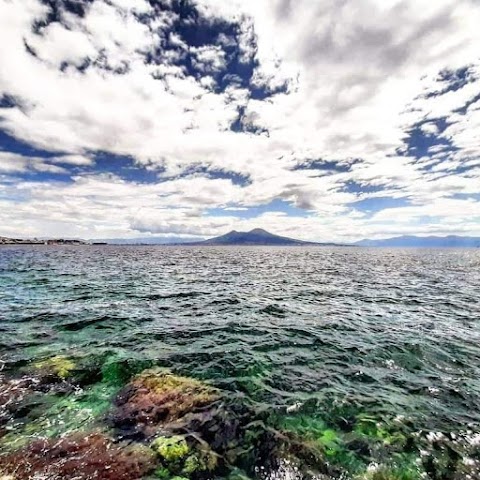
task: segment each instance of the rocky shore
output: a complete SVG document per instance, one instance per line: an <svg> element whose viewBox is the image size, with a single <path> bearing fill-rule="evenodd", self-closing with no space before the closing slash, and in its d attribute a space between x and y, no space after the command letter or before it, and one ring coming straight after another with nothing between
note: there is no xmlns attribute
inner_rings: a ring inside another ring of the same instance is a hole
<svg viewBox="0 0 480 480"><path fill-rule="evenodd" d="M354 412L351 405L345 405L336 423L327 424L310 416L316 405L307 403L286 407L267 408L240 394L222 390L202 380L178 374L149 362L132 362L107 355L102 358L91 357L75 358L56 356L22 366L13 374L0 373L0 480L62 479L79 480L205 480L212 479L243 480L317 480L340 479L365 480L478 479L478 442L476 438L430 432L408 433L408 424L400 419L388 423Z"/></svg>

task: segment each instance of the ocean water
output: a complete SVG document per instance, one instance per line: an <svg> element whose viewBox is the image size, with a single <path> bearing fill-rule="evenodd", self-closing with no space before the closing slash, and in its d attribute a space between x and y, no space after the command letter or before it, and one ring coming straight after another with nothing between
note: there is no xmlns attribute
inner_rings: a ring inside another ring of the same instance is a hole
<svg viewBox="0 0 480 480"><path fill-rule="evenodd" d="M98 362L127 365L131 376L152 365L168 368L174 374L199 379L239 399L262 416L263 428L290 433L297 439L315 443L329 469L323 478L479 478L480 408L480 250L323 248L90 246L78 247L21 246L0 248L0 367L5 382L23 377L53 357L98 366ZM48 393L48 403L40 399L15 413L4 414L0 451L9 452L33 439L64 434L101 424L110 407L106 406L99 415L74 407L79 387L75 392ZM267 474L279 478L307 478L301 469L319 467L302 456L297 469L287 472L285 466ZM52 405L71 397L67 412L81 413L78 420L50 430L34 425L52 425L65 414L61 402L56 410ZM245 466L246 476L261 476L258 465ZM101 402L109 401L107 389Z"/></svg>

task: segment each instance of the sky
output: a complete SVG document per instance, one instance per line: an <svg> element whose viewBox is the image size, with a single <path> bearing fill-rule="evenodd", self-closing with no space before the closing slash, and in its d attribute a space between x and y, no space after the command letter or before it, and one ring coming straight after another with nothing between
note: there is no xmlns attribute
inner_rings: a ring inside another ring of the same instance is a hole
<svg viewBox="0 0 480 480"><path fill-rule="evenodd" d="M348 242L366 238L382 238L407 234L480 236L480 2L475 0L0 0L0 236L29 237L62 237L92 239L154 237L169 239L216 236L231 230L266 229L274 233L307 240Z"/></svg>

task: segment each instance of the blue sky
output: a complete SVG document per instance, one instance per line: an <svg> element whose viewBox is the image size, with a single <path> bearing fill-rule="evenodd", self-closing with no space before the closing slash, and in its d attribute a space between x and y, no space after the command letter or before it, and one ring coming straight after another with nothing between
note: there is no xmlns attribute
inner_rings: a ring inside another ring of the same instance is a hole
<svg viewBox="0 0 480 480"><path fill-rule="evenodd" d="M480 4L472 0L373 0L365 1L289 0L8 0L0 3L0 151L0 236L60 236L88 238L213 236L234 229L266 228L272 232L310 240L345 241L407 234L480 235Z"/></svg>

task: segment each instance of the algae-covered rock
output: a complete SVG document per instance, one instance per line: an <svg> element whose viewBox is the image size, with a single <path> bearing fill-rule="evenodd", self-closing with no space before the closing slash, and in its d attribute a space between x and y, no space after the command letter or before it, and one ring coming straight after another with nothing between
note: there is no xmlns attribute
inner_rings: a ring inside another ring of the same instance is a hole
<svg viewBox="0 0 480 480"><path fill-rule="evenodd" d="M213 472L217 466L217 455L210 450L208 446L203 444L192 438L189 444L184 436L178 435L169 437L162 436L155 439L151 446L152 450L156 453L162 465L156 472L157 477L162 478L169 478L173 475L184 475L190 477L195 477L204 472Z"/></svg>
<svg viewBox="0 0 480 480"><path fill-rule="evenodd" d="M196 379L175 375L165 369L150 369L137 376L120 392L115 401L116 405L109 419L119 435L137 439L148 439L157 437L151 445L163 466L171 474L196 478L207 472L226 474L234 466L253 472L254 466L261 462L273 447L273 443L266 441L270 435L261 419L242 399L224 395L218 390ZM159 475L166 475L165 471L161 469Z"/></svg>
<svg viewBox="0 0 480 480"><path fill-rule="evenodd" d="M47 359L40 361L34 363L34 368L40 372L45 375L53 375L58 377L61 379L65 379L70 376L71 372L75 369L76 365L72 360L65 356L61 355L58 355Z"/></svg>
<svg viewBox="0 0 480 480"><path fill-rule="evenodd" d="M197 440L196 450L202 450L199 460L207 470L224 471L228 470L235 466L250 472L269 455L273 448L272 435L266 426L262 418L264 414L258 414L241 399L232 396L228 398L223 397L218 401L203 409L186 414L182 417L165 425L172 434L187 432Z"/></svg>
<svg viewBox="0 0 480 480"><path fill-rule="evenodd" d="M471 430L457 433L445 432L423 432L419 436L419 440L422 449L421 460L422 466L429 478L436 480L476 480L480 478L480 432Z"/></svg>
<svg viewBox="0 0 480 480"><path fill-rule="evenodd" d="M35 440L26 447L15 452L0 457L0 464L4 475L14 475L15 480L29 480L36 478L75 480L136 480L153 471L155 463L153 451L140 445L131 446L115 444L109 437L98 433L92 433L88 435L75 434L63 438Z"/></svg>
<svg viewBox="0 0 480 480"><path fill-rule="evenodd" d="M0 465L5 465L5 475L16 474L15 480L24 480L36 477L73 479L132 480L147 475L151 478L170 480L175 477L196 480L228 476L231 471L242 472L249 478L263 478L270 473L281 472L288 464L289 471L304 472L295 465L308 464L314 472L325 472L316 465L323 465L325 450L336 448L338 441L335 433L325 428L319 439L320 444L304 441L299 436L280 434L268 426L268 413L255 411L243 397L225 393L197 379L176 375L165 369L149 369L133 377L117 394L119 379L124 375L124 368L113 362L96 374L97 382L86 387L76 383L78 371L84 372L85 368L66 363L55 356L46 363L36 364L39 375L29 382L7 383L16 397L24 399L37 392L46 401L38 407L38 413L18 422L8 436L10 447L0 460ZM102 433L87 434L73 433L95 428L103 432L108 425L114 427L111 438ZM71 390L65 390L66 395L49 390L49 382L57 388L70 386ZM143 442L143 446L129 447L122 443L126 439ZM103 415L110 408L110 413Z"/></svg>
<svg viewBox="0 0 480 480"><path fill-rule="evenodd" d="M197 411L212 404L219 398L219 392L212 387L192 378L177 376L166 370L158 369L152 369L144 372L133 379L118 395L116 401L117 407L111 416L111 421L115 427L125 430L131 429L136 434L140 433L148 437L153 435L158 431L160 426L180 418L188 413Z"/></svg>
<svg viewBox="0 0 480 480"><path fill-rule="evenodd" d="M92 355L78 355L78 353L74 356L58 355L34 362L24 369L28 374L32 374L39 377L54 377L61 380L66 380L80 386L86 386L100 382L104 384L114 385L120 387L124 385L134 376L146 369L153 366L153 361L133 358L128 358L123 355L113 352L108 351L100 354Z"/></svg>
<svg viewBox="0 0 480 480"><path fill-rule="evenodd" d="M167 465L173 463L177 463L184 460L186 456L190 453L190 449L184 437L182 436L173 436L171 437L159 437L152 443L151 447Z"/></svg>
<svg viewBox="0 0 480 480"><path fill-rule="evenodd" d="M208 446L202 445L197 445L194 453L186 458L182 471L186 474L191 475L198 473L205 472L210 472L214 471L217 467L219 463L219 458L217 454L211 450Z"/></svg>

